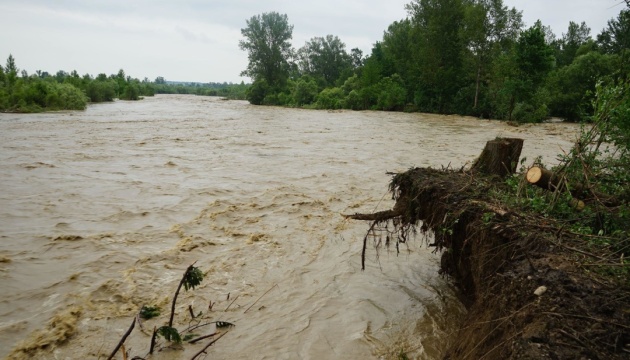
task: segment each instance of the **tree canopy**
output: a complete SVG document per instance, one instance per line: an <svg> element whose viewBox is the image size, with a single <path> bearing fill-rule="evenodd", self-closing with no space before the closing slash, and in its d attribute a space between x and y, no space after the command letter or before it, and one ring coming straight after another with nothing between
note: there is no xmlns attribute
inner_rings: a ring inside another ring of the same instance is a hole
<svg viewBox="0 0 630 360"><path fill-rule="evenodd" d="M244 39L239 42L239 47L248 52L249 63L247 69L242 72L241 75L250 77L255 81L263 81L270 86L276 88L284 86L289 76L290 64L293 54L293 50L290 41L292 37L293 26L288 23L288 18L286 14L280 14L276 12L272 12L254 16L246 22L247 26L240 31Z"/></svg>
<svg viewBox="0 0 630 360"><path fill-rule="evenodd" d="M628 78L630 67L630 9L623 9L595 38L586 22L570 21L566 30L558 38L550 28L539 21L529 28L524 28L521 11L505 6L502 0L412 0L406 7L409 16L391 24L365 57L356 47L348 55L345 42L333 35L313 37L295 52L290 43L292 28L285 14L269 13L252 17L242 31L244 38L240 44L242 49L249 51L249 66L243 73L255 80L247 98L253 103L321 108L376 109L450 113L534 123L556 115L572 121L589 120L592 115L595 87L598 82L611 83Z"/></svg>

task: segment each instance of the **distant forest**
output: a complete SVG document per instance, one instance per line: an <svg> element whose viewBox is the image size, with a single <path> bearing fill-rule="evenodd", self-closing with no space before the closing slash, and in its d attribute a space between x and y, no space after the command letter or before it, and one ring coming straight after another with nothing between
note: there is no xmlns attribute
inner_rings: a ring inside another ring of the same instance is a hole
<svg viewBox="0 0 630 360"><path fill-rule="evenodd" d="M314 37L296 51L291 44L293 27L285 15L274 12L253 16L241 31L240 48L248 53L249 65L241 74L254 79L246 97L252 104L294 106L322 109L336 109L408 111L466 115L523 122L538 122L553 116L573 121L587 120L593 113L593 102L597 84L610 85L628 81L630 50L630 11L624 2L619 2L620 12L594 38L586 22L570 22L565 33L558 37L546 26L539 21L529 28L524 28L521 11L506 7L501 0L414 0L406 6L408 17L391 24L384 33L383 39L375 43L369 55L364 56L359 49L346 50L345 44L335 35Z"/></svg>
<svg viewBox="0 0 630 360"><path fill-rule="evenodd" d="M38 70L33 74L29 74L24 70L20 71L12 55L9 55L5 67L0 66L0 112L35 112L57 110L84 110L89 102L93 103L113 101L117 98L123 100L139 100L144 97L156 94L190 94L210 96L220 96L232 99L245 99L245 95L248 85L244 84L220 83L196 83L168 82L161 76L152 81L146 78L141 81L126 75L122 68L117 74L107 75L102 73L95 77L88 74L81 76L75 71L68 73L61 70L54 74Z"/></svg>

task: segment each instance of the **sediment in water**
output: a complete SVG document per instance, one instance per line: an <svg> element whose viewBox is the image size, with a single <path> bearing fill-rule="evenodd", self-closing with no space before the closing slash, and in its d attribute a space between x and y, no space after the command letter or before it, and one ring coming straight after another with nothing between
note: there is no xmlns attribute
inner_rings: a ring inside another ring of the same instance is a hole
<svg viewBox="0 0 630 360"><path fill-rule="evenodd" d="M439 170L428 168L414 168L394 176L390 186L396 205L389 213L383 212L374 220L365 240L372 238L378 243L397 244L406 241L408 234L419 226L422 233L433 233L435 241L429 245L442 251L441 272L450 276L460 289L463 300L469 310L450 348L445 355L445 359L582 359L628 359L630 355L630 308L628 301L629 291L580 269L572 259L576 254L571 244L574 239L572 234L535 215L509 208L492 197L492 189L503 184L494 178L467 171ZM394 235L390 226L386 232L379 232L385 223L394 224ZM371 220L363 216L362 220Z"/></svg>

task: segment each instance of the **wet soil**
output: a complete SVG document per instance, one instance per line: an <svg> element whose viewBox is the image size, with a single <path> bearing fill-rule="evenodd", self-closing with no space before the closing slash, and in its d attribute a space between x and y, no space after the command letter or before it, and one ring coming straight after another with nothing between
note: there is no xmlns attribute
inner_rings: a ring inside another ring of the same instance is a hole
<svg viewBox="0 0 630 360"><path fill-rule="evenodd" d="M397 235L403 234L414 224L422 223L422 231L435 233L434 246L443 251L441 268L458 285L463 301L469 310L452 345L444 356L449 359L630 359L630 289L626 280L598 275L585 266L585 262L594 262L593 255L577 249L582 240L551 220L505 206L489 194L502 181L464 171L438 170L427 168L414 168L393 178L391 187L397 200L396 208L405 208L401 216L390 221L395 224Z"/></svg>

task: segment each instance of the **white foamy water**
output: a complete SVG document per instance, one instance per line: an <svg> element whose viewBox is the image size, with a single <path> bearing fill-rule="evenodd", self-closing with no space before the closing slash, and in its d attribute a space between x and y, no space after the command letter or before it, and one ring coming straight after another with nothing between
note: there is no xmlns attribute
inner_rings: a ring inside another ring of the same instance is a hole
<svg viewBox="0 0 630 360"><path fill-rule="evenodd" d="M523 154L531 159L540 154L551 160L563 149L568 150L577 127L560 123L514 128L498 122L451 116L374 112L332 112L252 106L245 102L206 97L163 95L141 101L91 105L86 111L39 114L0 114L0 348L0 356L6 357L13 349L42 347L35 357L45 359L107 358L142 305L160 305L162 316L144 322L145 333L167 321L172 296L185 269L194 262L206 275L201 287L179 294L176 327L183 330L190 324L189 305L204 314L200 322L228 321L237 325L207 351L213 359L248 358L256 359L393 358L402 350L417 358L439 358L463 310L448 282L437 275L438 259L419 237L400 252L368 250L367 271L360 271L360 250L368 223L344 220L341 214L382 210L392 207L386 172L403 171L413 166L462 166L476 157L487 141L499 136L525 138ZM126 343L131 356L146 356L151 338L137 327ZM188 359L206 345L208 340L179 349L165 349L151 357L157 359ZM199 336L212 332L213 325L195 331ZM14 352L16 358L31 358Z"/></svg>

